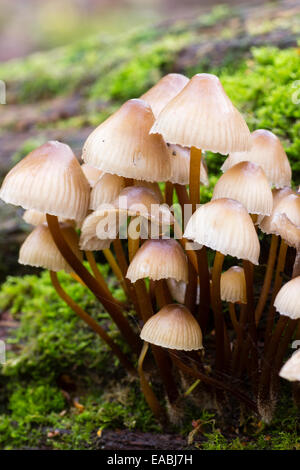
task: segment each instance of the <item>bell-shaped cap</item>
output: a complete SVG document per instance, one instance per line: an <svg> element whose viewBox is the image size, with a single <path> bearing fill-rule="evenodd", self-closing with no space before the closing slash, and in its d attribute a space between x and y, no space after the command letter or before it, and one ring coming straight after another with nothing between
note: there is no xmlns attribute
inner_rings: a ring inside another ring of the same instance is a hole
<svg viewBox="0 0 300 470"><path fill-rule="evenodd" d="M273 188L272 191L273 202L272 211L270 215L271 216L258 216L257 223L259 226L262 232L269 234L275 233L273 223L273 215L275 214L276 208L276 207L281 200L283 198L290 194L294 193L292 189L288 187L286 187L281 189L277 189Z"/></svg>
<svg viewBox="0 0 300 470"><path fill-rule="evenodd" d="M23 216L23 220L28 224L35 226L42 224L47 224L46 215L39 211L33 209L29 209L24 212ZM59 217L58 220L66 225L74 226L76 222L72 220Z"/></svg>
<svg viewBox="0 0 300 470"><path fill-rule="evenodd" d="M84 162L81 166L81 168L91 188L93 188L100 177L103 173L102 171L92 166L85 163Z"/></svg>
<svg viewBox="0 0 300 470"><path fill-rule="evenodd" d="M185 86L189 80L185 75L174 73L170 73L161 78L156 84L139 98L143 100L151 106L153 113L156 118L169 101L173 99Z"/></svg>
<svg viewBox="0 0 300 470"><path fill-rule="evenodd" d="M205 74L197 74L192 78L178 95L170 101L160 113L151 130L153 134L160 133L166 142L187 147L196 147L200 149L227 154L234 151L243 151L248 150L250 141L250 132L245 121L242 116L232 103L226 94L220 81L215 75Z"/></svg>
<svg viewBox="0 0 300 470"><path fill-rule="evenodd" d="M221 279L220 283L221 291L221 299L224 301L234 303L247 303L246 287L246 283L244 269L238 266L233 266L221 274Z"/></svg>
<svg viewBox="0 0 300 470"><path fill-rule="evenodd" d="M138 279L149 278L155 281L162 279L172 278L178 281L188 282L188 266L186 256L180 244L175 239L152 239L144 242L135 255L129 266L126 276L133 283L137 281Z"/></svg>
<svg viewBox="0 0 300 470"><path fill-rule="evenodd" d="M230 198L241 202L250 214L257 214L270 215L273 207L273 200L271 188L264 172L260 166L254 163L248 162L240 162L229 169L220 177L214 188L213 195L213 199L226 198Z"/></svg>
<svg viewBox="0 0 300 470"><path fill-rule="evenodd" d="M190 149L186 147L182 147L178 145L171 144L167 144L170 155L171 165L171 176L170 181L175 184L185 185L189 183L190 161ZM207 169L203 162L203 159L201 159L200 177L200 181L203 185L207 186L209 182L208 177Z"/></svg>
<svg viewBox="0 0 300 470"><path fill-rule="evenodd" d="M285 284L279 291L274 301L274 305L277 311L282 315L287 316L292 319L296 320L300 318L300 295L299 297L300 289L300 275Z"/></svg>
<svg viewBox="0 0 300 470"><path fill-rule="evenodd" d="M300 349L299 349L291 356L281 369L279 373L280 377L292 382L299 382L300 380Z"/></svg>
<svg viewBox="0 0 300 470"><path fill-rule="evenodd" d="M183 350L188 351L202 349L202 333L199 324L190 312L184 305L176 304L172 304L165 306L157 313L148 319L141 331L141 339L152 344L170 349Z"/></svg>
<svg viewBox="0 0 300 470"><path fill-rule="evenodd" d="M191 239L202 245L209 247L222 253L242 259L248 260L254 264L258 264L258 260L260 251L260 244L251 218L244 206L237 201L230 199L224 198L214 200L199 207L192 216L188 222L184 235L185 239Z"/></svg>
<svg viewBox="0 0 300 470"><path fill-rule="evenodd" d="M41 267L55 272L63 270L67 272L72 272L72 269L65 260L56 246L51 235L49 228L45 225L38 225L29 235L25 240L20 249L19 258L19 263L36 267ZM64 237L67 241L72 250L78 258L82 261L82 255L78 247L78 238L76 232L72 227L66 226L62 226L61 229Z"/></svg>
<svg viewBox="0 0 300 470"><path fill-rule="evenodd" d="M90 197L90 204L89 208L92 210L96 210L101 204L112 203L117 198L121 191L125 186L125 182L124 178L117 175L113 175L108 173L103 173L95 184L91 192Z"/></svg>
<svg viewBox="0 0 300 470"><path fill-rule="evenodd" d="M77 160L69 146L56 141L49 141L33 151L12 168L5 178L0 191L0 198L7 202L15 205L19 205L26 209L34 209L40 212L76 220L80 220L84 218L88 209L90 190L89 184L85 177Z"/></svg>
<svg viewBox="0 0 300 470"><path fill-rule="evenodd" d="M298 250L300 247L300 195L292 193L282 197L278 196L274 209L270 218L263 219L260 225L261 230L266 233L272 233L282 237L289 246L292 246Z"/></svg>
<svg viewBox="0 0 300 470"><path fill-rule="evenodd" d="M156 182L151 182L140 180L134 180L133 184L134 186L145 187L153 191L157 197L157 198L159 201L159 203L163 203L164 199L163 195L158 183Z"/></svg>
<svg viewBox="0 0 300 470"><path fill-rule="evenodd" d="M221 168L222 172L226 171L234 165L242 161L250 161L259 165L262 167L271 185L274 185L277 189L286 186L290 186L291 182L291 168L285 151L278 137L270 131L262 129L259 129L251 133L251 147L249 151L243 152L237 152L231 153L224 163Z"/></svg>
<svg viewBox="0 0 300 470"><path fill-rule="evenodd" d="M115 174L129 178L141 179L153 182L156 181L167 181L170 176L170 160L166 145L161 136L157 135L149 135L150 129L154 122L154 116L150 106L142 100L136 99L132 99L123 104L121 108L96 128L89 136L84 145L82 158L87 163L94 166L107 173Z"/></svg>

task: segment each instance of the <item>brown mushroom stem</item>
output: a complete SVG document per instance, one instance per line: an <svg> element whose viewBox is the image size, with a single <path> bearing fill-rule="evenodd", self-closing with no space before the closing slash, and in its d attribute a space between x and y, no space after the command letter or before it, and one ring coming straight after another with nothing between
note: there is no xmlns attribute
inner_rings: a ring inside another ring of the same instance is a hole
<svg viewBox="0 0 300 470"><path fill-rule="evenodd" d="M172 183L170 182L166 182L165 185L165 203L170 207L172 206L173 202L173 193L174 187Z"/></svg>
<svg viewBox="0 0 300 470"><path fill-rule="evenodd" d="M140 348L140 341L138 337L131 327L128 321L124 316L121 308L115 301L111 294L108 294L93 276L89 272L73 252L61 232L57 217L52 215L46 214L48 226L54 241L61 254L72 268L75 273L79 276L90 290L103 305L132 349L136 352L138 352Z"/></svg>
<svg viewBox="0 0 300 470"><path fill-rule="evenodd" d="M198 278L197 273L189 259L188 262L188 282L186 288L184 303L187 308L189 309L192 314L195 314L196 312L197 289L198 285Z"/></svg>
<svg viewBox="0 0 300 470"><path fill-rule="evenodd" d="M197 261L198 265L198 269L200 285L200 294L199 313L201 317L201 327L203 332L205 332L208 324L209 319L210 301L210 281L208 263L207 255L207 251L204 245L200 250L196 250Z"/></svg>
<svg viewBox="0 0 300 470"><path fill-rule="evenodd" d="M189 195L188 195L186 187L184 185L176 184L174 186L177 194L179 203L181 207L182 216L182 220L184 221L185 207L186 206L189 204L190 204Z"/></svg>
<svg viewBox="0 0 300 470"><path fill-rule="evenodd" d="M159 280L154 282L155 295L158 307L160 309L166 305L167 305L173 302L165 279L161 279Z"/></svg>
<svg viewBox="0 0 300 470"><path fill-rule="evenodd" d="M241 330L239 322L236 315L235 304L231 302L229 302L228 305L229 312L231 321L235 332L238 339L241 335Z"/></svg>
<svg viewBox="0 0 300 470"><path fill-rule="evenodd" d="M93 254L91 251L85 251L86 257L89 264L95 277L101 286L106 292L108 294L110 294L110 292L100 271L99 270Z"/></svg>
<svg viewBox="0 0 300 470"><path fill-rule="evenodd" d="M257 339L257 335L255 319L254 304L253 281L254 271L254 267L252 263L247 260L243 260L243 264L245 276L246 284L246 290L247 302L246 306L247 310L247 316L249 332L249 336L251 355L251 362L249 363L251 367L251 375L253 382L255 388L258 382L258 358Z"/></svg>
<svg viewBox="0 0 300 470"><path fill-rule="evenodd" d="M298 276L300 276L300 250L298 250L295 257L295 261L293 267L292 279Z"/></svg>
<svg viewBox="0 0 300 470"><path fill-rule="evenodd" d="M202 153L201 149L195 147L191 147L190 156L190 164L189 185L189 189L190 201L192 205L192 212L194 213L196 209L196 205L200 203L200 171L201 165Z"/></svg>
<svg viewBox="0 0 300 470"><path fill-rule="evenodd" d="M241 365L239 365L243 362L242 358L243 342L245 338L245 334L247 321L247 308L246 304L241 304L239 327L240 334L238 335L237 340L236 346L233 354L232 367L233 371L235 372L241 369Z"/></svg>
<svg viewBox="0 0 300 470"><path fill-rule="evenodd" d="M126 283L121 270L112 253L110 249L103 249L103 254L116 277L119 281L124 291L128 298L129 295Z"/></svg>
<svg viewBox="0 0 300 470"><path fill-rule="evenodd" d="M196 271L198 271L197 257L194 251L190 249L187 249L187 243L189 243L187 239L183 238L183 234L182 229L179 224L175 217L174 222L174 231L175 237L179 242L185 251L187 256L193 265Z"/></svg>
<svg viewBox="0 0 300 470"><path fill-rule="evenodd" d="M110 348L116 356L127 371L132 375L136 375L136 372L133 366L127 358L123 353L119 347L110 337L102 327L89 315L67 294L60 284L56 273L50 270L50 275L51 281L58 295L83 321L93 329Z"/></svg>
<svg viewBox="0 0 300 470"><path fill-rule="evenodd" d="M138 363L138 368L137 368L140 380L141 389L148 404L153 414L157 419L161 419L164 415L163 410L158 401L158 400L148 382L146 378L143 370L143 366L144 360L148 350L148 343L144 342L139 358Z"/></svg>
<svg viewBox="0 0 300 470"><path fill-rule="evenodd" d="M222 304L220 294L220 282L223 264L224 260L224 255L216 250L212 274L212 306L214 314L215 329L216 341L216 367L219 371L223 369L224 363L224 321L222 309ZM201 289L201 279L200 281L200 291Z"/></svg>
<svg viewBox="0 0 300 470"><path fill-rule="evenodd" d="M279 252L276 269L275 276L270 305L268 313L265 334L265 350L267 346L272 334L272 330L274 322L275 314L276 311L274 305L275 298L281 287L282 283L282 279L281 274L284 270L285 263L287 250L288 247L284 240L281 240Z"/></svg>
<svg viewBox="0 0 300 470"><path fill-rule="evenodd" d="M276 258L277 249L278 247L279 237L273 234L271 238L271 242L265 275L264 280L263 286L261 291L259 299L255 312L256 325L258 325L262 315L268 296L270 289Z"/></svg>

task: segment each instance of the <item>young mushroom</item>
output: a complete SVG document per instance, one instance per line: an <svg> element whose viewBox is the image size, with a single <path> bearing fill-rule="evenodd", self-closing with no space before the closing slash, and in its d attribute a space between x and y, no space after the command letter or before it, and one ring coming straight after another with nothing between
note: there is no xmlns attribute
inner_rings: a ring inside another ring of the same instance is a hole
<svg viewBox="0 0 300 470"><path fill-rule="evenodd" d="M232 151L229 156L225 161L221 168L222 171L225 172L234 165L242 161L249 161L260 165L264 171L271 185L273 185L277 188L281 188L285 186L290 186L291 182L291 168L285 151L278 137L270 131L262 129L258 129L251 133L251 143L250 148L247 152L237 151Z"/></svg>
<svg viewBox="0 0 300 470"><path fill-rule="evenodd" d="M300 291L300 275L299 277L294 278L285 284L279 291L274 301L274 305L277 311L282 315L287 316L293 320L300 319L300 299L299 295Z"/></svg>
<svg viewBox="0 0 300 470"><path fill-rule="evenodd" d="M117 175L113 175L108 173L103 173L99 178L92 189L90 196L90 201L89 208L92 210L96 210L102 204L108 203L112 203L118 196L122 190L125 186L125 179Z"/></svg>
<svg viewBox="0 0 300 470"><path fill-rule="evenodd" d="M289 381L294 382L300 382L300 350L297 350L287 361L281 369L279 375L283 378Z"/></svg>

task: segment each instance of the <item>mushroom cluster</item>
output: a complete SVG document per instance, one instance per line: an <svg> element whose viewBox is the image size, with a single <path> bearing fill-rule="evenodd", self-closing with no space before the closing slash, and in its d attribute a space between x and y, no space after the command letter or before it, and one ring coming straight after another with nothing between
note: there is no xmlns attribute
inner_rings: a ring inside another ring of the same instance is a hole
<svg viewBox="0 0 300 470"><path fill-rule="evenodd" d="M221 401L227 392L269 421L272 415L278 393L279 373L292 338L300 339L299 255L300 247L300 195L291 188L291 168L282 144L272 132L261 129L250 132L243 117L227 96L218 77L203 72L190 78L173 73L167 75L139 98L129 100L91 133L84 144L80 164L69 146L59 142L49 141L29 154L8 173L1 187L0 196L5 202L25 208L24 220L35 227L20 248L19 263L48 269L57 294L105 341L127 371L138 377L147 402L157 418L166 419L166 412L149 384L154 377L160 380L170 406L178 406L185 397L182 378L186 374L197 381L192 393L197 393L200 387L207 387ZM62 289L57 273L62 269L94 294L118 328L130 352L125 353L101 326ZM211 202L200 204L201 184L207 185L209 180L205 154L206 150L227 156L220 168L224 172L215 185ZM100 271L93 252L101 251L125 294L122 302L115 299ZM299 381L299 355L294 355L281 371L281 377ZM269 248L268 262L258 265L264 257L260 255L261 237ZM287 252L297 261L293 273L286 267ZM147 375L143 364L148 350ZM135 367L135 354L139 358Z"/></svg>

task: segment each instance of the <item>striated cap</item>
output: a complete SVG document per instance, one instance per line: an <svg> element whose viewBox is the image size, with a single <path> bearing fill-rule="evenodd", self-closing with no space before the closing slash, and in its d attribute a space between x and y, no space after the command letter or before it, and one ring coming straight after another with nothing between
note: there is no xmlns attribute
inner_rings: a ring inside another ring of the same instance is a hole
<svg viewBox="0 0 300 470"><path fill-rule="evenodd" d="M89 184L85 177L77 160L69 146L56 141L49 141L31 152L14 167L12 169L5 178L0 191L0 196L5 202L21 206L26 209L34 209L43 213L47 213L69 219L80 220L84 218L88 209L90 190Z"/></svg>
<svg viewBox="0 0 300 470"><path fill-rule="evenodd" d="M215 75L205 74L196 74L187 84L180 93L171 100L160 113L151 130L153 134L161 134L166 142L177 144L187 147L194 147L224 154L235 151L244 151L249 149L250 139L250 132L245 121L242 116L232 103L226 94L220 81Z"/></svg>
<svg viewBox="0 0 300 470"><path fill-rule="evenodd" d="M185 350L187 351L192 350L202 349L202 333L199 325L196 320L190 312L184 305L176 304L171 304L166 306L165 306L157 313L150 318L145 324L140 335L143 340L152 344L170 349Z"/></svg>
<svg viewBox="0 0 300 470"><path fill-rule="evenodd" d="M228 302L235 303L247 303L246 288L246 283L244 269L238 266L233 266L221 274L221 299Z"/></svg>
<svg viewBox="0 0 300 470"><path fill-rule="evenodd" d="M103 172L100 170L90 165L83 163L81 166L81 168L91 188L93 188L96 183L102 174Z"/></svg>
<svg viewBox="0 0 300 470"><path fill-rule="evenodd" d="M285 284L280 290L275 298L274 305L277 311L282 315L287 316L294 320L299 319L300 317L300 303L299 299L300 299L299 295L300 289L300 275Z"/></svg>
<svg viewBox="0 0 300 470"><path fill-rule="evenodd" d="M25 240L20 249L19 258L19 263L36 267L41 267L55 272L63 270L67 272L72 272L71 268L65 260L56 246L47 225L38 225L29 235ZM72 227L66 226L62 226L61 229L64 237L77 257L82 261L82 255L78 247L78 238L76 232Z"/></svg>
<svg viewBox="0 0 300 470"><path fill-rule="evenodd" d="M170 73L161 78L156 84L139 98L143 100L151 106L153 113L156 118L169 101L173 99L185 86L189 81L187 77L181 74L174 73Z"/></svg>
<svg viewBox="0 0 300 470"><path fill-rule="evenodd" d="M184 185L189 183L190 161L190 149L186 147L182 147L178 145L171 144L167 144L170 155L171 165L171 176L170 181L175 184L179 184ZM203 162L203 158L201 160L200 181L203 185L207 186L209 182L207 170Z"/></svg>
<svg viewBox="0 0 300 470"><path fill-rule="evenodd" d="M47 224L46 215L39 211L33 209L29 209L24 212L23 217L24 221L28 224L35 226L42 224ZM75 225L75 221L69 219L65 219L60 217L57 219L62 223L73 226Z"/></svg>
<svg viewBox="0 0 300 470"><path fill-rule="evenodd" d="M90 204L89 208L92 210L96 210L101 204L112 203L117 198L121 191L125 186L125 182L124 178L117 175L113 175L108 173L103 173L100 177L94 186L91 192L90 197Z"/></svg>
<svg viewBox="0 0 300 470"><path fill-rule="evenodd" d="M257 214L270 215L273 207L273 200L271 188L264 172L260 166L251 162L240 162L235 165L225 172L219 179L214 188L213 195L213 199L226 198L230 198L241 202L250 214Z"/></svg>
<svg viewBox="0 0 300 470"><path fill-rule="evenodd" d="M163 195L158 183L156 182L151 182L140 180L134 180L133 184L134 186L145 187L153 191L155 194L160 203L163 203L164 199Z"/></svg>
<svg viewBox="0 0 300 470"><path fill-rule="evenodd" d="M248 260L254 264L258 264L260 249L259 241L251 218L244 206L240 203L231 199L224 198L214 200L199 207L190 219L185 230L184 237L223 253L225 255L229 255Z"/></svg>
<svg viewBox="0 0 300 470"><path fill-rule="evenodd" d="M288 360L284 365L280 371L279 373L280 377L281 377L289 381L300 381L300 350L297 350Z"/></svg>
<svg viewBox="0 0 300 470"><path fill-rule="evenodd" d="M151 279L156 281L162 279L172 278L178 281L188 282L188 266L186 256L180 244L175 239L152 239L144 242L135 255L129 266L126 276L133 283L140 279L149 277Z"/></svg>
<svg viewBox="0 0 300 470"><path fill-rule="evenodd" d="M115 174L129 178L141 179L153 182L156 181L167 181L170 176L170 160L166 145L161 136L157 135L149 135L149 131L154 122L154 116L150 106L142 100L136 99L132 99L123 104L121 108L95 129L89 136L84 145L82 158L87 163L96 167L105 172Z"/></svg>
<svg viewBox="0 0 300 470"><path fill-rule="evenodd" d="M167 279L167 284L171 295L174 300L179 303L183 304L185 300L186 289L187 285L185 282L181 281L177 281L174 279L171 278Z"/></svg>
<svg viewBox="0 0 300 470"><path fill-rule="evenodd" d="M262 167L271 185L274 185L277 189L286 186L290 186L291 182L291 168L285 151L278 137L270 131L262 129L259 129L251 133L251 147L249 151L245 152L237 152L231 153L224 163L221 168L222 172L226 171L234 165L242 161L250 161L259 165Z"/></svg>

